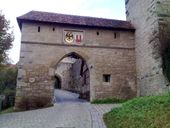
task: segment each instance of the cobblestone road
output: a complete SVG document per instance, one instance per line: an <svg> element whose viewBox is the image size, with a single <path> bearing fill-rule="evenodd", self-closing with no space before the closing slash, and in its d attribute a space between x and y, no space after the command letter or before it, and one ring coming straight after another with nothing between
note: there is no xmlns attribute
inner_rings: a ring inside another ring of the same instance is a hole
<svg viewBox="0 0 170 128"><path fill-rule="evenodd" d="M13 113L9 114L0 115L0 128L106 128L102 119L102 115L110 110L115 107L119 107L121 105L92 105L89 103L83 100L78 99L78 95L70 92L59 90L55 90L55 95L54 102L56 102L54 106L49 108L42 109L30 111Z"/></svg>

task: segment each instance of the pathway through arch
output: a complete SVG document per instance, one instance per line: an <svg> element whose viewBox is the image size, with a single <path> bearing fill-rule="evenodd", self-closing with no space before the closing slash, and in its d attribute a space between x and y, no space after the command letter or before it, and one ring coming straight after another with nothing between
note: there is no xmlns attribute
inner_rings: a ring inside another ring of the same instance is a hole
<svg viewBox="0 0 170 128"><path fill-rule="evenodd" d="M58 98L59 102L55 103L53 107L51 107L43 109L29 111L23 112L19 112L1 115L0 116L0 127L3 128L55 128L106 128L106 126L105 126L102 118L103 114L109 111L114 107L119 107L120 105L113 104L111 105L91 105L90 103L83 100L78 99L77 95L73 93L61 90L56 90L55 92L56 97Z"/></svg>

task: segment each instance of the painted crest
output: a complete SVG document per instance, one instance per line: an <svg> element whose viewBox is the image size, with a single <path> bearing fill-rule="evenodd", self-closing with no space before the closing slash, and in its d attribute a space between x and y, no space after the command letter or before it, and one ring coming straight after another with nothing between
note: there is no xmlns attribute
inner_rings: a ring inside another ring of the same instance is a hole
<svg viewBox="0 0 170 128"><path fill-rule="evenodd" d="M84 32L83 31L69 30L64 30L64 42L71 44L81 44L83 42L83 38Z"/></svg>
<svg viewBox="0 0 170 128"><path fill-rule="evenodd" d="M76 42L77 43L81 43L83 39L83 35L80 33L75 33L75 37L74 38Z"/></svg>
<svg viewBox="0 0 170 128"><path fill-rule="evenodd" d="M65 37L65 41L68 43L72 43L74 41L74 37L72 32L66 32Z"/></svg>

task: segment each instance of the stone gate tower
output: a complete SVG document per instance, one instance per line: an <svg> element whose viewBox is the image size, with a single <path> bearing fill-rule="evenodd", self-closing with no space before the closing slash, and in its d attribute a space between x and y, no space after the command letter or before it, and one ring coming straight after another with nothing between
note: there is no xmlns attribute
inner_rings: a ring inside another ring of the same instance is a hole
<svg viewBox="0 0 170 128"><path fill-rule="evenodd" d="M127 99L136 97L136 69L134 41L134 29L128 21L124 21L107 19L91 17L70 15L46 12L35 11L31 11L17 18L18 24L22 33L21 40L21 50L20 59L18 65L17 92L16 91L15 109L29 109L36 108L41 104L41 106L50 106L53 102L55 78L59 76L62 84L67 82L63 82L62 75L55 72L59 64L64 57L80 58L84 61L81 67L81 71L76 67L76 71L80 71L79 74L82 74L78 78L82 78L89 90L85 90L85 85L79 86L83 91L78 93L85 95L89 95L91 101L97 99L113 97ZM67 83L67 88L71 85L76 86L78 81ZM73 72L67 74L72 78Z"/></svg>
<svg viewBox="0 0 170 128"><path fill-rule="evenodd" d="M164 66L164 54L166 54L166 50L169 48L168 41L170 44L170 0L125 0L126 8L126 14L127 20L131 22L131 23L135 28L136 29L135 36L136 58L137 64L137 79L138 91L138 95L149 95L161 93L169 89L168 88L169 83L166 76L164 72Z"/></svg>

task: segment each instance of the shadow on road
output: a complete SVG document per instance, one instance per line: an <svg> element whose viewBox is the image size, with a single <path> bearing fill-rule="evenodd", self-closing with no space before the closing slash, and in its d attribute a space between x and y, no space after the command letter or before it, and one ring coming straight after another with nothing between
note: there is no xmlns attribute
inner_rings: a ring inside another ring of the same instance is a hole
<svg viewBox="0 0 170 128"><path fill-rule="evenodd" d="M78 102L88 102L86 100L80 99L79 98L79 94L70 92L68 91L63 90L55 89L54 94L54 98L53 102L56 103L62 103L73 102L77 103Z"/></svg>

